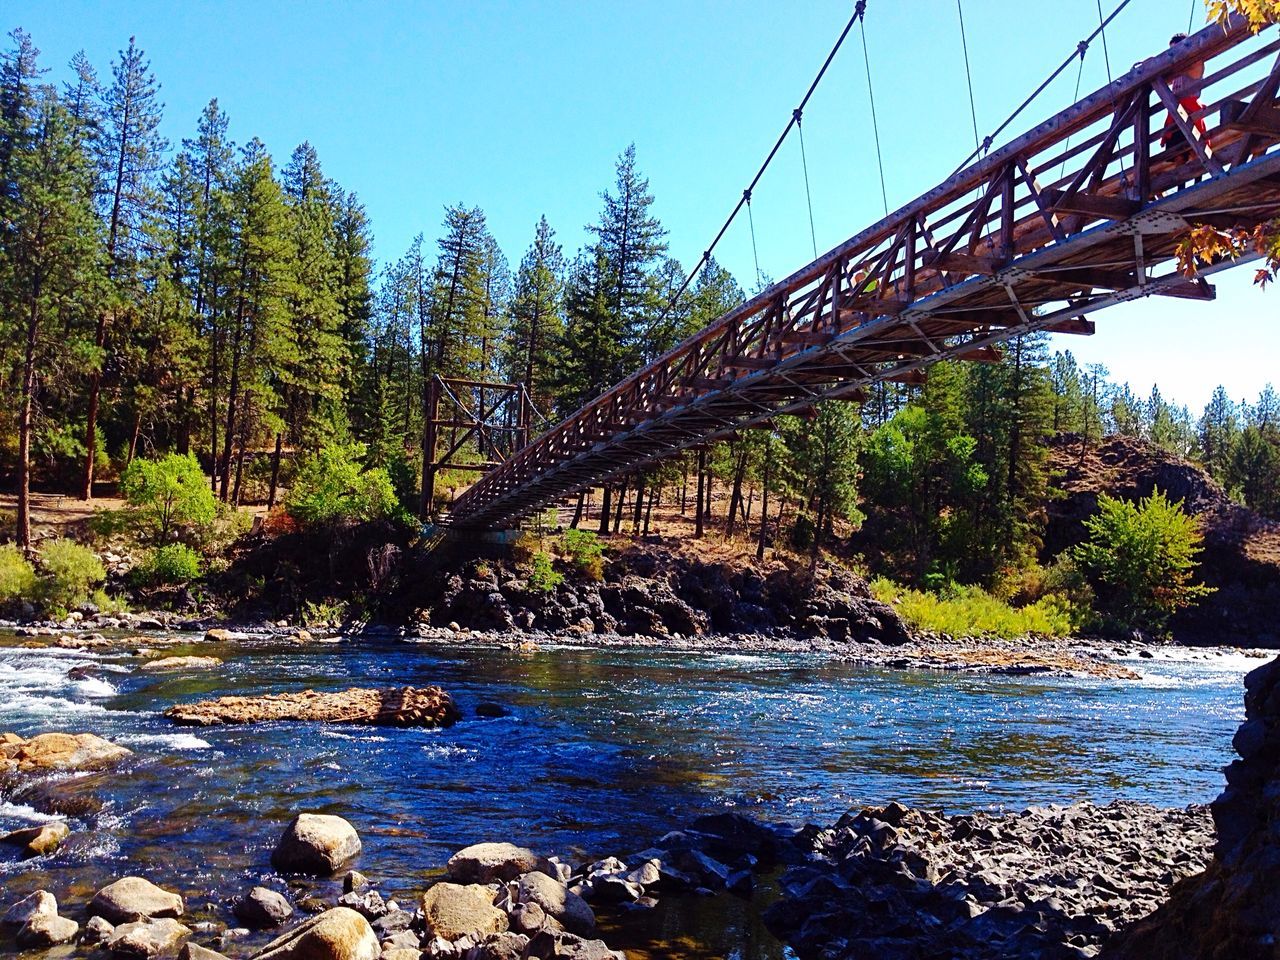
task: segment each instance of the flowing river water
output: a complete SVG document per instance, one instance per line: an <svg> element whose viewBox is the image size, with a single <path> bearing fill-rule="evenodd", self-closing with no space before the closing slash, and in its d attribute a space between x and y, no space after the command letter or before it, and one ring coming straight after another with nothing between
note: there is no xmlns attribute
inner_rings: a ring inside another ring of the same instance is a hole
<svg viewBox="0 0 1280 960"><path fill-rule="evenodd" d="M510 841L576 859L637 851L702 813L731 808L776 821L829 823L850 807L893 800L958 812L1080 800L1136 799L1167 806L1207 802L1219 791L1233 733L1243 715L1241 678L1262 660L1237 654L1178 651L1132 662L1142 681L984 676L872 669L814 655L723 655L550 647L529 653L473 646L362 641L304 646L269 642L165 648L165 654L214 654L227 661L221 669L187 675L144 675L132 655L21 648L13 638L0 637L0 730L28 735L51 730L95 733L133 749L135 757L113 772L77 777L59 787L83 803L67 844L54 856L24 863L0 851L0 906L40 887L75 905L117 876L136 873L184 893L195 916L230 920L225 902L260 881L281 883L269 870L270 850L294 812L336 812L354 823L365 845L357 865L385 892L407 899L460 847L484 840ZM467 719L448 730L402 730L295 724L195 729L174 728L161 712L175 702L232 694L438 683L454 695ZM651 939L663 945L637 956L775 958L784 954L760 924L758 907L728 897L664 904L641 929L624 922L607 936L614 944ZM0 833L44 819L31 807L0 794ZM502 705L508 716L476 720L473 710L482 700ZM318 881L306 890L327 896L333 887Z"/></svg>

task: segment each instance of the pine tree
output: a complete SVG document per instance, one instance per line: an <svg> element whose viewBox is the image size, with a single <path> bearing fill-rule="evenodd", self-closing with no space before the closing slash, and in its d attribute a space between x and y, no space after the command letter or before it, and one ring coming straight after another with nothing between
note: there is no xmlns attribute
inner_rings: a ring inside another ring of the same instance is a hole
<svg viewBox="0 0 1280 960"><path fill-rule="evenodd" d="M103 132L100 141L103 193L101 204L105 222L108 271L113 287L111 303L100 309L94 341L100 357L89 378L85 441L86 452L81 497L91 500L98 446L98 419L103 377L109 356L108 331L112 316L127 311L130 301L136 298L146 221L155 209L155 180L167 144L158 131L164 106L158 100L159 87L133 37L113 69L113 84L105 91Z"/></svg>
<svg viewBox="0 0 1280 960"><path fill-rule="evenodd" d="M507 363L512 381L521 383L536 407L544 411L550 409L554 396L557 373L554 368L557 350L564 333L563 302L565 263L561 247L554 241L554 232L543 215L537 225L533 242L523 258L517 273L511 307L512 324Z"/></svg>
<svg viewBox="0 0 1280 960"><path fill-rule="evenodd" d="M89 199L90 165L79 145L72 120L51 88L42 88L4 119L12 148L5 158L6 174L13 191L0 200L0 220L5 224L2 266L0 270L0 298L5 316L15 318L22 345L21 382L18 399L17 542L25 549L30 548L30 478L35 409L43 382L55 357L65 358L75 352L69 336L83 310L80 302L98 283L96 220Z"/></svg>
<svg viewBox="0 0 1280 960"><path fill-rule="evenodd" d="M1199 442L1202 461L1212 476L1220 481L1224 480L1240 430L1236 405L1229 397L1224 387L1219 384L1205 408L1199 423Z"/></svg>

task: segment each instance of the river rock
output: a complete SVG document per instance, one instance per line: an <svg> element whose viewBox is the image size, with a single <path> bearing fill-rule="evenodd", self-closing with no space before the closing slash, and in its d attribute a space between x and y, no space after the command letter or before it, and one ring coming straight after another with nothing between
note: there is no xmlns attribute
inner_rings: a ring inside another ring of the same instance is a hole
<svg viewBox="0 0 1280 960"><path fill-rule="evenodd" d="M178 955L178 960L229 960L226 956L215 951L187 941Z"/></svg>
<svg viewBox="0 0 1280 960"><path fill-rule="evenodd" d="M24 924L18 932L16 938L19 946L31 948L45 948L68 942L74 939L79 930L79 923L60 916L41 913L34 916Z"/></svg>
<svg viewBox="0 0 1280 960"><path fill-rule="evenodd" d="M222 665L223 661L219 658L210 656L175 656L161 658L142 664L139 669L146 673L154 673L207 670L216 668Z"/></svg>
<svg viewBox="0 0 1280 960"><path fill-rule="evenodd" d="M504 932L490 935L464 953L464 960L523 960L530 938L516 933Z"/></svg>
<svg viewBox="0 0 1280 960"><path fill-rule="evenodd" d="M446 870L450 879L462 884L503 882L513 880L528 872L541 869L544 862L531 850L508 843L479 843L460 850L449 859Z"/></svg>
<svg viewBox="0 0 1280 960"><path fill-rule="evenodd" d="M347 873L343 881L343 887L344 893L349 893L361 891L369 886L369 880L362 874L354 870Z"/></svg>
<svg viewBox="0 0 1280 960"><path fill-rule="evenodd" d="M427 935L453 941L467 935L478 939L493 933L505 932L508 928L508 917L502 910L494 906L494 894L490 888L476 884L466 886L445 882L432 886L421 898L421 909Z"/></svg>
<svg viewBox="0 0 1280 960"><path fill-rule="evenodd" d="M191 935L192 931L174 919L166 917L145 921L128 922L117 926L112 935L106 942L106 948L116 955L147 958L174 953L185 938Z"/></svg>
<svg viewBox="0 0 1280 960"><path fill-rule="evenodd" d="M131 751L92 734L44 733L26 740L10 734L0 746L0 773L6 769L24 773L38 773L58 771L90 771L109 767L132 755Z"/></svg>
<svg viewBox="0 0 1280 960"><path fill-rule="evenodd" d="M98 891L88 906L88 914L101 916L113 924L118 924L164 918L176 918L184 913L183 899L178 895L164 890L140 877L125 877Z"/></svg>
<svg viewBox="0 0 1280 960"><path fill-rule="evenodd" d="M286 921L293 913L293 908L285 897L277 892L260 886L252 889L248 895L236 902L234 909L235 916L249 928L258 929L278 926Z"/></svg>
<svg viewBox="0 0 1280 960"><path fill-rule="evenodd" d="M70 834L69 828L63 821L54 821L41 825L14 831L0 838L0 843L22 847L27 856L40 856L54 852Z"/></svg>
<svg viewBox="0 0 1280 960"><path fill-rule="evenodd" d="M350 823L339 816L304 813L295 817L279 841L272 855L271 864L280 871L324 875L332 875L361 851L361 842L357 833Z"/></svg>
<svg viewBox="0 0 1280 960"><path fill-rule="evenodd" d="M46 891L38 891L11 905L0 918L0 922L7 926L15 927L22 926L34 918L41 916L57 916L58 908L56 898Z"/></svg>
<svg viewBox="0 0 1280 960"><path fill-rule="evenodd" d="M329 692L307 691L251 697L232 696L190 704L175 705L165 710L165 716L180 725L207 726L293 720L403 727L448 727L460 719L460 712L449 694L437 686L376 689L351 688L345 691Z"/></svg>
<svg viewBox="0 0 1280 960"><path fill-rule="evenodd" d="M515 897L516 903L534 903L548 916L569 932L582 935L589 933L595 929L595 916L590 906L579 896L568 889L565 885L541 872L530 872L519 878Z"/></svg>
<svg viewBox="0 0 1280 960"><path fill-rule="evenodd" d="M337 907L309 919L270 943L254 956L254 960L376 960L380 955L380 944L367 920L355 911L344 907Z"/></svg>
<svg viewBox="0 0 1280 960"><path fill-rule="evenodd" d="M106 942L114 933L114 926L101 916L93 916L86 922L84 935L82 939L83 943L91 945Z"/></svg>

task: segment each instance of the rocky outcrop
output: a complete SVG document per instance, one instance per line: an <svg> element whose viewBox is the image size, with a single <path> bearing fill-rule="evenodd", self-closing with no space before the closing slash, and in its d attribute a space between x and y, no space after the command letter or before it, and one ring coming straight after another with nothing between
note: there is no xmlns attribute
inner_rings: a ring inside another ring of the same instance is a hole
<svg viewBox="0 0 1280 960"><path fill-rule="evenodd" d="M516 569L498 563L470 563L463 572L445 576L440 597L431 604L431 622L440 626L452 623L475 630L535 629L559 632L655 637L764 632L835 642L898 644L909 640L909 630L891 607L872 598L865 582L844 568L823 565L814 576L803 566L777 560L760 564L747 554L716 562L699 559L687 545L646 542L625 549L607 565L602 583L569 573L563 583L550 592L532 589Z"/></svg>
<svg viewBox="0 0 1280 960"><path fill-rule="evenodd" d="M1181 882L1165 906L1114 940L1104 955L1115 960L1275 960L1280 956L1280 777L1280 658L1251 672L1245 679L1246 718L1232 742L1240 758L1226 768L1227 788L1211 806L1218 836L1212 864L1202 874Z"/></svg>
<svg viewBox="0 0 1280 960"><path fill-rule="evenodd" d="M167 891L140 877L124 877L98 891L88 906L88 914L102 917L112 924L119 924L163 918L176 918L184 913L184 904L181 896Z"/></svg>
<svg viewBox="0 0 1280 960"><path fill-rule="evenodd" d="M374 689L353 688L336 692L303 691L298 693L276 694L252 697L232 696L190 704L175 705L165 710L165 716L177 724L189 726L206 726L283 721L305 721L403 727L448 727L461 718L452 696L437 686Z"/></svg>
<svg viewBox="0 0 1280 960"><path fill-rule="evenodd" d="M377 960L381 951L378 939L369 923L360 913L345 907L336 907L311 918L270 943L254 956L254 960Z"/></svg>
<svg viewBox="0 0 1280 960"><path fill-rule="evenodd" d="M1142 440L1129 437L1111 437L1100 443L1082 443L1079 437L1062 436L1054 443L1051 466L1063 495L1047 501L1048 524L1045 539L1045 555L1054 556L1085 538L1084 521L1096 512L1099 493L1132 500L1150 495L1157 488L1198 517L1204 539L1198 578L1216 591L1193 607L1180 611L1170 623L1174 639L1185 644L1237 644L1280 648L1280 618L1275 617L1275 598L1280 595L1280 522L1269 520L1238 504L1200 466Z"/></svg>
<svg viewBox="0 0 1280 960"><path fill-rule="evenodd" d="M43 733L26 740L13 733L0 734L0 772L39 773L100 770L111 766L132 755L131 751L92 734Z"/></svg>
<svg viewBox="0 0 1280 960"><path fill-rule="evenodd" d="M279 841L271 857L273 866L282 871L328 876L336 872L360 852L362 845L356 830L349 822L339 816L303 813L294 818Z"/></svg>
<svg viewBox="0 0 1280 960"><path fill-rule="evenodd" d="M943 955L951 960L1014 960L1018 958L1068 958L1093 956L1114 931L1147 914L1164 900L1175 881L1201 871L1208 858L1213 835L1207 809L1166 810L1131 802L1116 802L1100 808L1089 804L1030 809L1020 814L946 816L892 804L847 815L831 828L806 833L811 862L788 871L782 879L785 898L765 912L767 925L803 958L875 957L879 960L912 960Z"/></svg>

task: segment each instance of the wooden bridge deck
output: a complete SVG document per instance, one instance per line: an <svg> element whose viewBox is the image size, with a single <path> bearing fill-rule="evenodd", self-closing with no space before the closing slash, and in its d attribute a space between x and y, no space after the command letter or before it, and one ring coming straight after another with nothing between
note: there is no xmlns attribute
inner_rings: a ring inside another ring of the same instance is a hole
<svg viewBox="0 0 1280 960"><path fill-rule="evenodd" d="M623 381L488 472L454 503L448 520L457 527L499 529L567 496L784 413L798 412L825 398L857 399L876 381L922 382L925 367L945 357L990 362L999 343L1037 329L1089 335L1094 329L1089 315L1117 303L1151 295L1213 300L1208 277L1241 261L1218 262L1188 280L1177 271L1178 246L1191 228L1250 229L1280 215L1280 42L1271 30L1256 37L1236 23L1205 29L989 155L728 314ZM1168 80L1200 61L1206 62L1201 111L1188 118L1170 91ZM1159 143L1171 106L1184 139L1166 149ZM1207 140L1194 127L1199 118L1209 126Z"/></svg>

